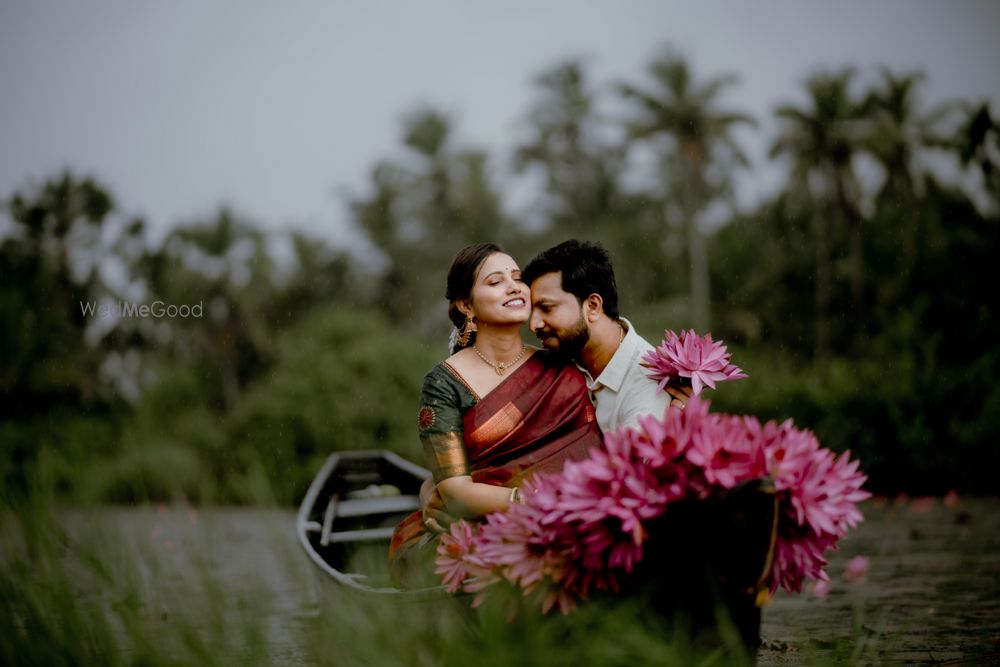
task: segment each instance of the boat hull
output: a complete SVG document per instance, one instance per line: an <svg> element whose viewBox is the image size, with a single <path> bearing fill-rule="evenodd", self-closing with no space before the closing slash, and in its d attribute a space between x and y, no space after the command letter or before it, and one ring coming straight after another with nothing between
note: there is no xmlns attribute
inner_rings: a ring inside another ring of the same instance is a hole
<svg viewBox="0 0 1000 667"><path fill-rule="evenodd" d="M438 598L446 595L443 587L404 590L392 585L388 576L388 549L393 527L406 516L419 508L419 488L430 475L429 471L388 451L380 450L334 452L329 456L309 488L298 512L296 530L299 541L309 558L330 580L350 590L365 594L413 599Z"/></svg>

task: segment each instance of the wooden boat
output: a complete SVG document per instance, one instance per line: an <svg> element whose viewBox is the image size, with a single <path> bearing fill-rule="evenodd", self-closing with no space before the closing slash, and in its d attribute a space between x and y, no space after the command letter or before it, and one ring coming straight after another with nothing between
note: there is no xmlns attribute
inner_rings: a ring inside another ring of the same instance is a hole
<svg viewBox="0 0 1000 667"><path fill-rule="evenodd" d="M379 450L340 451L331 454L310 486L300 507L297 519L297 532L300 543L312 561L335 582L349 589L365 593L419 599L446 595L443 587L403 590L390 585L388 574L388 547L394 526L406 516L419 508L419 489L424 480L430 477L429 471L388 451Z"/></svg>

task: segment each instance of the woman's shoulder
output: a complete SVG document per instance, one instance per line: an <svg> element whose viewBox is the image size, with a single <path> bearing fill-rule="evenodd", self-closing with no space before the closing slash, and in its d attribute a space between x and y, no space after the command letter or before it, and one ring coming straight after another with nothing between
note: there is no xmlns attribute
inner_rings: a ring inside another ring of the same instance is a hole
<svg viewBox="0 0 1000 667"><path fill-rule="evenodd" d="M444 360L439 362L432 367L424 374L424 378L434 377L444 375L446 375L448 371L447 372L446 365L448 364L448 360Z"/></svg>
<svg viewBox="0 0 1000 667"><path fill-rule="evenodd" d="M460 349L438 364L436 367L455 366L455 364L460 364L462 359L472 354L472 346L466 347Z"/></svg>
<svg viewBox="0 0 1000 667"><path fill-rule="evenodd" d="M471 401L475 402L475 395L460 374L451 363L454 356L438 363L425 373L423 380L423 388L422 392L424 396L433 395L441 398L446 397L463 405Z"/></svg>
<svg viewBox="0 0 1000 667"><path fill-rule="evenodd" d="M461 382L462 380L462 374L461 370L463 366L467 361L466 357L469 356L471 348L464 348L434 365L425 375L425 380L428 378L446 378Z"/></svg>

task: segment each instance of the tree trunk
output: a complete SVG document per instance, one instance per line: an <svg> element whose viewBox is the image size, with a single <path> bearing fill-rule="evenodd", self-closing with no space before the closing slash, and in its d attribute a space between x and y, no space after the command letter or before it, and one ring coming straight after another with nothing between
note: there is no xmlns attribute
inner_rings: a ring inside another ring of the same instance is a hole
<svg viewBox="0 0 1000 667"><path fill-rule="evenodd" d="M837 178L836 182L838 207L844 222L844 228L848 237L848 248L850 268L850 285L856 323L863 327L866 321L864 306L864 259L861 215L857 208L848 196L846 184L842 178Z"/></svg>
<svg viewBox="0 0 1000 667"><path fill-rule="evenodd" d="M822 214L818 212L813 214L813 230L816 268L814 290L814 357L819 360L825 360L829 352L829 328L828 319L831 289L831 273L827 222Z"/></svg>
<svg viewBox="0 0 1000 667"><path fill-rule="evenodd" d="M702 335L709 331L710 321L710 280L706 244L704 237L697 225L696 215L692 213L687 216L687 228L690 280L690 295L694 328Z"/></svg>
<svg viewBox="0 0 1000 667"><path fill-rule="evenodd" d="M705 147L698 141L687 141L682 144L681 154L686 163L687 186L682 194L682 209L685 220L689 262L691 314L695 330L703 335L708 332L710 325L710 281L706 243L698 224L699 213L705 210L710 200L709 190L705 180Z"/></svg>

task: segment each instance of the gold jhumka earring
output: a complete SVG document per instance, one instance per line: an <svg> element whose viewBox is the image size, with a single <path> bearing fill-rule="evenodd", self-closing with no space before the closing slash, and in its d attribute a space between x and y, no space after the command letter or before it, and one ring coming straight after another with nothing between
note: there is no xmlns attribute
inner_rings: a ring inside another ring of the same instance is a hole
<svg viewBox="0 0 1000 667"><path fill-rule="evenodd" d="M471 335L474 330L473 325L473 319L471 315L467 315L465 322L463 324L458 336L457 341L458 345L463 347L468 345Z"/></svg>

